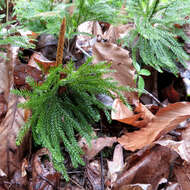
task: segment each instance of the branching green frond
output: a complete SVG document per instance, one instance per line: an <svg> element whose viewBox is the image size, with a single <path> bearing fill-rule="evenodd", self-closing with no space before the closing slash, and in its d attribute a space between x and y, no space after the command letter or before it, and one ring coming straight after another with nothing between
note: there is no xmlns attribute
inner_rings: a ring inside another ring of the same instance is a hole
<svg viewBox="0 0 190 190"><path fill-rule="evenodd" d="M127 104L125 98L120 91L129 90L129 91L134 90L127 87L118 86L118 84L109 78L103 79L103 74L113 72L109 69L110 65L105 63L101 63L94 65L89 64L93 59L88 59L86 63L81 66L77 71L73 63L69 63L64 67L60 66L51 69L49 74L42 85L38 85L30 78L27 79L33 90L31 92L26 90L13 90L13 93L29 98L26 102L20 105L23 108L31 109L32 113L31 117L21 130L17 139L17 145L19 145L27 132L31 128L34 139L36 143L45 147L51 152L53 161L54 167L63 174L66 180L68 180L68 176L66 172L66 168L64 166L64 158L61 149L61 144L64 144L65 149L70 156L73 166L77 168L79 164L85 165L81 156L83 152L78 145L75 135L77 132L82 137L84 137L89 144L94 136L91 125L94 123L99 121L101 117L100 110L104 111L106 116L110 121L110 113L111 107L106 106L96 98L96 95L103 94L114 97L110 91L116 92L119 97ZM63 72L66 76L66 78L61 79Z"/></svg>
<svg viewBox="0 0 190 190"><path fill-rule="evenodd" d="M177 74L178 70L175 63L178 61L185 66L186 66L185 62L190 58L185 52L181 44L177 43L176 36L180 33L172 26L177 23L182 24L189 22L184 18L190 14L190 0L186 0L182 2L179 0L175 0L167 1L167 3L163 3L163 1L159 0L129 0L126 4L126 9L129 17L132 19L135 24L135 29L130 32L126 39L127 39L126 45L132 49L133 58L133 62L137 62L136 55L138 50L141 58L144 63L153 67L161 72L161 69L165 69ZM183 31L180 32L183 33Z"/></svg>
<svg viewBox="0 0 190 190"><path fill-rule="evenodd" d="M12 22L8 22L4 24L1 24L0 22L0 45L4 45L11 44L19 47L28 48L32 48L35 46L33 45L29 42L29 38L25 36L20 36L15 34L18 33L19 29L21 29L21 27L12 25L10 25L14 23Z"/></svg>
<svg viewBox="0 0 190 190"><path fill-rule="evenodd" d="M73 2L75 3L70 4L54 2L50 0L36 0L32 1L21 0L17 0L14 7L17 17L22 24L27 27L31 30L35 32L43 32L55 34L58 34L63 16L65 16L67 20L67 25L66 36L71 39L73 35L76 34L78 26L83 22L96 20L97 21L103 21L111 23L117 23L122 17L119 12L120 8L122 5L122 0L115 2L112 0L77 0ZM68 10L71 5L74 9L72 15Z"/></svg>

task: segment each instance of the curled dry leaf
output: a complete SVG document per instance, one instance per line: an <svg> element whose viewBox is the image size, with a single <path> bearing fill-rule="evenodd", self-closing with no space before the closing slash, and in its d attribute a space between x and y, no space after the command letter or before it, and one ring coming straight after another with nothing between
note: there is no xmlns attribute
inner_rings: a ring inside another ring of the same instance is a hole
<svg viewBox="0 0 190 190"><path fill-rule="evenodd" d="M8 110L8 111L0 126L0 159L0 169L1 169L8 175L6 176L11 176L14 172L18 168L20 167L21 161L24 151L28 149L27 145L30 143L23 143L23 145L19 147L16 146L16 137L19 131L20 127L24 125L25 121L24 120L24 110L20 108L17 107L18 104L24 102L24 98L16 96L11 94L9 99Z"/></svg>
<svg viewBox="0 0 190 190"><path fill-rule="evenodd" d="M127 161L127 165L119 175L114 185L114 186L113 190L119 190L124 186L128 184L150 184L152 185L152 189L155 190L159 183L162 178L168 178L170 170L170 166L175 160L178 156L177 154L166 147L163 147L159 145L157 145L153 147L153 148L142 151L137 152L137 153L132 155Z"/></svg>
<svg viewBox="0 0 190 190"><path fill-rule="evenodd" d="M106 74L105 77L111 77L115 80L118 81L118 85L127 86L134 88L136 87L134 80L135 69L133 68L131 59L128 51L114 44L108 42L102 43L104 42L98 42L94 44L93 49L94 60L93 61L95 64L99 62L105 61L113 63L112 64L111 69L116 70L116 72L110 74ZM136 92L125 92L127 91L123 92L124 96L127 98L128 102L132 104L136 104L138 101L138 97Z"/></svg>
<svg viewBox="0 0 190 190"><path fill-rule="evenodd" d="M112 112L111 114L112 120L116 120L126 124L128 124L139 128L144 127L155 117L144 105L139 103L135 109L134 112L137 114L133 114L133 113L127 106L123 104L120 100L116 99L112 107Z"/></svg>
<svg viewBox="0 0 190 190"><path fill-rule="evenodd" d="M92 140L91 143L90 147L89 147L84 139L81 139L80 143L79 141L79 146L82 148L85 153L85 157L89 160L93 159L103 148L108 147L112 147L113 145L113 143L117 142L117 141L116 137L100 137L100 138Z"/></svg>
<svg viewBox="0 0 190 190"><path fill-rule="evenodd" d="M156 115L154 119L145 126L147 127L142 128L138 131L136 131L132 133L127 133L120 138L119 137L118 141L125 149L133 151L140 149L148 145L149 145L163 135L174 129L179 123L185 120L190 117L190 103L188 102L178 102L180 103L171 104L166 107L159 110Z"/></svg>
<svg viewBox="0 0 190 190"><path fill-rule="evenodd" d="M164 146L168 146L166 147L170 148L178 153L182 159L188 162L190 162L190 123L187 128L182 132L182 140L180 141L167 140L163 139L163 140L156 141L156 143L161 145Z"/></svg>
<svg viewBox="0 0 190 190"><path fill-rule="evenodd" d="M55 67L56 65L56 61L51 61L49 60L40 53L34 53L32 56L30 61L29 61L31 65L32 60L34 60L45 73L49 73L48 72L51 67Z"/></svg>

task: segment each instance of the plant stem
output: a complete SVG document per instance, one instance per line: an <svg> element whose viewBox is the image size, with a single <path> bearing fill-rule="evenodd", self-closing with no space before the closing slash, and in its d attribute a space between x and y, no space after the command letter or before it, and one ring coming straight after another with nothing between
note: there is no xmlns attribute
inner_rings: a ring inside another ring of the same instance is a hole
<svg viewBox="0 0 190 190"><path fill-rule="evenodd" d="M6 23L7 23L9 19L8 20L9 12L9 0L6 0Z"/></svg>

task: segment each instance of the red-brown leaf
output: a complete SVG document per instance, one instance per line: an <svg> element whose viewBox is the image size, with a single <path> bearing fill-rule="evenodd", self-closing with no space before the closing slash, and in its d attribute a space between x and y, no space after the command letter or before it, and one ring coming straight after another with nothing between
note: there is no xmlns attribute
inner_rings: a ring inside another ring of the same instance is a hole
<svg viewBox="0 0 190 190"><path fill-rule="evenodd" d="M136 131L132 133L127 133L120 138L118 140L119 143L124 146L125 149L133 151L140 149L148 145L149 145L163 135L174 129L179 123L190 117L190 103L188 102L181 102L179 103L171 104L164 108L160 109L156 115L156 116L146 127L142 128L138 131Z"/></svg>

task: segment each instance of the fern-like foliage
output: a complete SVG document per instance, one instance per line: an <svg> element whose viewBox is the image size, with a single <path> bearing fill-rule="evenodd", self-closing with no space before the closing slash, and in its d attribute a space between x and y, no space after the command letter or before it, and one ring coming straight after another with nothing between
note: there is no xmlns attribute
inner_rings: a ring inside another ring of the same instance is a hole
<svg viewBox="0 0 190 190"><path fill-rule="evenodd" d="M2 24L0 22L0 45L5 45L9 44L14 45L19 47L28 48L32 48L35 46L33 45L29 42L29 38L25 36L20 36L17 34L19 30L20 28L21 30L21 27L12 25L14 23L10 21L9 22Z"/></svg>
<svg viewBox="0 0 190 190"><path fill-rule="evenodd" d="M122 4L122 0L120 0L116 3L113 3L113 0L75 0L73 4L60 3L50 0L35 0L31 1L21 0L17 0L14 8L18 18L20 22L31 30L35 32L43 32L55 34L58 34L63 17L66 17L67 22L67 26L66 37L71 38L76 34L78 26L82 23L86 21L92 21L92 20L109 22L112 23L117 23L119 16L119 9ZM68 8L73 7L73 12L71 13Z"/></svg>
<svg viewBox="0 0 190 190"><path fill-rule="evenodd" d="M176 37L178 33L174 28L173 24L184 24L189 22L184 18L190 14L190 0L184 0L183 2L179 0L168 0L167 3L163 3L163 1L159 0L128 0L126 4L126 9L128 14L128 18L135 23L135 29L130 32L129 36L126 37L127 41L126 45L132 49L132 55L134 66L137 64L136 56L138 50L140 55L140 56L144 63L153 67L162 73L162 69L167 69L175 74L179 73L175 63L177 60L185 66L185 62L189 57L185 52L182 47L182 45L177 42Z"/></svg>
<svg viewBox="0 0 190 190"><path fill-rule="evenodd" d="M22 128L17 138L17 146L21 143L23 138L31 127L33 136L36 143L44 147L48 148L51 153L54 167L63 174L66 180L68 180L68 176L64 164L64 158L61 149L60 143L64 144L66 150L69 154L74 167L84 163L81 157L82 151L79 147L75 135L76 132L86 139L89 144L93 136L91 124L100 120L100 110L104 111L109 121L110 117L109 111L111 108L106 106L96 98L96 94L103 94L115 97L110 91L117 93L120 98L126 103L125 99L121 93L124 90L131 90L130 88L124 87L118 87L117 82L115 82L109 78L103 79L101 75L111 72L109 64L101 63L94 65L90 65L91 59L87 59L89 60L76 71L73 63L67 64L63 69L62 64L56 68L52 69L42 85L37 84L29 77L28 82L33 89L32 92L25 90L14 90L13 92L18 95L21 95L28 98L28 100L19 106L32 110L32 114L29 120ZM63 79L63 74L67 76Z"/></svg>

